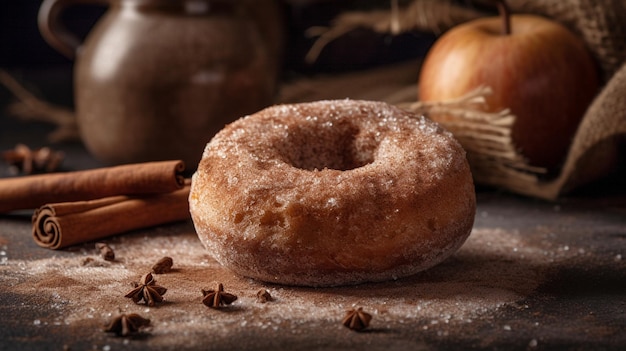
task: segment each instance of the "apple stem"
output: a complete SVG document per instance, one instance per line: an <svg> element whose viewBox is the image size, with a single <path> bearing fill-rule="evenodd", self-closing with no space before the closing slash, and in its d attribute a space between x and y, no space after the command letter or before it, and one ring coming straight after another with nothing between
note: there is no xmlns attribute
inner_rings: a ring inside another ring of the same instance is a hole
<svg viewBox="0 0 626 351"><path fill-rule="evenodd" d="M510 16L510 10L505 0L497 0L496 3L497 3L498 11L502 19L502 35L510 35L511 33Z"/></svg>

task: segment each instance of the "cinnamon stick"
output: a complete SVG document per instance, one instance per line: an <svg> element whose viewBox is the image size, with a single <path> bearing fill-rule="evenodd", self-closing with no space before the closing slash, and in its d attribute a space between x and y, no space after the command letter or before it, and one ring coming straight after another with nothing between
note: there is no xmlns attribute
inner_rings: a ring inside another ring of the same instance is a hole
<svg viewBox="0 0 626 351"><path fill-rule="evenodd" d="M35 210L32 219L33 226L32 232L35 242L42 247L52 249L58 249L73 245L96 240L137 229L150 227L167 223L185 220L190 218L188 199L190 187L188 184L181 189L168 193L140 196L117 196L94 200L48 204Z"/></svg>
<svg viewBox="0 0 626 351"><path fill-rule="evenodd" d="M19 177L0 179L0 213L23 209L35 209L47 203L53 203L90 200L119 195L132 195L170 192L184 187L184 178L182 174L184 170L184 163L179 160L170 161L150 162L72 172L35 175Z"/></svg>

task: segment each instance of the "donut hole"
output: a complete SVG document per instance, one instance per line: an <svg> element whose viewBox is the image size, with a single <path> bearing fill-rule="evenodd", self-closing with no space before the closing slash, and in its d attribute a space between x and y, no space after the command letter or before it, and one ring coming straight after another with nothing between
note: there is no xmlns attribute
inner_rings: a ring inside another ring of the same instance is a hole
<svg viewBox="0 0 626 351"><path fill-rule="evenodd" d="M345 171L358 168L374 162L374 156L377 145L372 141L360 134L360 129L352 123L342 121L333 123L312 123L291 131L280 149L284 160L294 167L310 171L326 169Z"/></svg>

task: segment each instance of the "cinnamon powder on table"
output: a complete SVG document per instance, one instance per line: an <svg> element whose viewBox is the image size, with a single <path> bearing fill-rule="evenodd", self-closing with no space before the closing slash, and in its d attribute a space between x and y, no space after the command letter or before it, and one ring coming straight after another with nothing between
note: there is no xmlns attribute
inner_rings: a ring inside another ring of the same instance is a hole
<svg viewBox="0 0 626 351"><path fill-rule="evenodd" d="M38 295L37 303L43 304L40 314L31 315L33 327L52 326L69 342L79 340L100 346L118 342L101 332L103 325L120 313L136 313L151 320L146 343L166 348L183 346L187 348L201 347L208 339L218 348L237 348L290 345L324 346L361 342L340 324L346 310L359 306L374 316L365 337L371 345L393 344L389 337L395 334L435 333L440 336L471 333L479 325L474 321L491 318L499 309L513 304L532 293L546 277L545 267L551 260L568 259L546 254L546 247L528 246L518 233L497 229L476 229L458 253L440 265L411 278L374 284L320 289L271 285L235 275L223 268L209 256L197 238L191 223L179 224L154 228L149 235L143 230L107 241L116 252L116 261L90 266L81 264L86 257L95 256L91 244L74 251L51 254L48 258L32 260L7 260L0 268L6 291L27 301ZM132 282L150 269L154 262L165 255L175 259L177 270L156 276L160 285L169 288L162 304L151 308L133 303L124 297ZM226 310L213 311L202 305L201 289L218 280L239 298ZM259 289L267 289L275 301L265 304L255 303Z"/></svg>

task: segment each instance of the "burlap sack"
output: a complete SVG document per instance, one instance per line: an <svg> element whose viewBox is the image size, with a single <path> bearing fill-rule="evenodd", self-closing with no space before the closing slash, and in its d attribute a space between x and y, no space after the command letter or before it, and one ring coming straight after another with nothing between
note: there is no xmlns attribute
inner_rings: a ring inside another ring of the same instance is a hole
<svg viewBox="0 0 626 351"><path fill-rule="evenodd" d="M507 136L514 119L505 112L501 115L481 115L472 109L470 104L463 105L458 102L442 106L425 106L419 103L404 106L427 114L455 112L459 117L456 121L446 125L466 148L476 183L495 186L517 193L547 199L554 199L580 186L606 176L620 161L618 140L626 134L626 0L509 0L508 3L513 13L529 13L549 17L563 24L583 39L599 64L603 86L602 90L588 108L575 136L558 177L546 180L522 159ZM356 27L367 27L373 30L392 34L408 30L420 30L443 31L457 24L477 17L477 7L457 4L451 1L435 0L414 0L400 9L381 10L370 13L357 12L341 14L328 30L320 33L320 45L313 47L312 53L323 49L323 44ZM493 153L494 131L497 135L496 144L497 152ZM379 100L387 100L388 96L379 95ZM487 142L491 143L488 148L482 146ZM358 98L360 94L356 93L352 97ZM407 89L397 89L401 92Z"/></svg>

